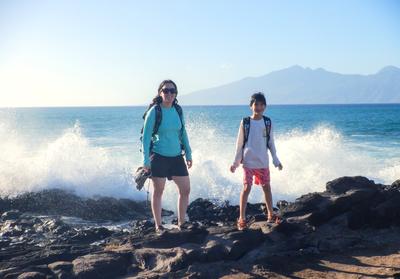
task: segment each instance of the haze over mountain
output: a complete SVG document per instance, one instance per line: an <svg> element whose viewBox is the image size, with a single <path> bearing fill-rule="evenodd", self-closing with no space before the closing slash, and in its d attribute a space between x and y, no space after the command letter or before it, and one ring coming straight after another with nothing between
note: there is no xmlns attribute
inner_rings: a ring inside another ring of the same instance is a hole
<svg viewBox="0 0 400 279"><path fill-rule="evenodd" d="M249 96L254 92L261 91L266 94L268 103L275 104L338 104L361 103L400 103L400 68L393 66L386 66L375 74L369 75L347 74L343 74L327 71L321 68L313 69L303 67L296 65L291 67L273 72L259 77L248 77L238 81L212 88L196 91L186 95L182 95L178 98L183 104L194 105L225 105L247 104L249 100Z"/></svg>

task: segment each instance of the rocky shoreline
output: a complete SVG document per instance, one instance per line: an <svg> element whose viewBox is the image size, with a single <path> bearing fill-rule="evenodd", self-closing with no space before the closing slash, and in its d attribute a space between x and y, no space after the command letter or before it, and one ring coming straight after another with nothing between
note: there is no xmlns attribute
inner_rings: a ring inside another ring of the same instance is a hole
<svg viewBox="0 0 400 279"><path fill-rule="evenodd" d="M188 211L190 226L181 232L174 228L159 236L155 235L149 207L145 203L124 199L103 198L93 199L84 199L62 190L49 190L36 193L29 193L13 198L0 199L0 278L222 278L325 278L361 278L400 278L400 179L390 185L376 184L364 177L342 177L327 183L325 192L306 194L291 203L279 202L280 212L285 221L280 225L266 223L263 204L250 204L247 211L253 223L248 230L240 232L235 229L235 221L238 215L238 207L225 204L216 204L209 200L197 199L190 204ZM71 223L62 216L72 216L97 222L92 225ZM133 220L121 227L112 225L123 220ZM164 215L173 215L168 211L164 211Z"/></svg>

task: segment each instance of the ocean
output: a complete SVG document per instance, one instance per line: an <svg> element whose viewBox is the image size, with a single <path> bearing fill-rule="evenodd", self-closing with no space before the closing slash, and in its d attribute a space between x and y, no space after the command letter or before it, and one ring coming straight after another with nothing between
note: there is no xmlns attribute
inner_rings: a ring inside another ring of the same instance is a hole
<svg viewBox="0 0 400 279"><path fill-rule="evenodd" d="M88 197L103 196L123 197L142 200L146 198L146 191L137 192L131 174L141 164L140 143L140 132L143 122L142 117L145 107L62 107L56 108L0 108L0 196L14 196L24 192L53 188L60 188L73 191L79 195ZM281 199L291 201L303 194L324 190L326 182L341 176L363 175L380 183L389 184L400 177L400 104L369 104L365 105L270 105L265 112L273 121L277 151L284 168L280 171L271 167L271 182L274 201ZM251 113L248 106L183 106L189 138L193 152L194 165L190 171L191 183L191 200L202 197L238 204L242 175L240 168L234 175L228 171L234 157L236 137L240 120ZM177 195L176 187L168 182L164 195L163 207L175 210ZM254 186L249 202L262 202L261 190Z"/></svg>

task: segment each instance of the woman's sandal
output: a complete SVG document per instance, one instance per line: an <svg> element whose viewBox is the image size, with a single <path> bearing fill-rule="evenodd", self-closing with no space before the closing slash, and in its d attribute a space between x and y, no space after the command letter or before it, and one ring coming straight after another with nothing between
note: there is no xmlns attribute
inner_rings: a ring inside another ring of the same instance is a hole
<svg viewBox="0 0 400 279"><path fill-rule="evenodd" d="M178 224L178 230L181 231L188 230L192 227L190 223L189 222L185 222L181 224Z"/></svg>
<svg viewBox="0 0 400 279"><path fill-rule="evenodd" d="M155 229L157 230L155 230L157 235L160 236L161 236L166 233L166 229L161 225L160 226Z"/></svg>
<svg viewBox="0 0 400 279"><path fill-rule="evenodd" d="M270 223L280 224L282 221L282 220L278 215L274 214L272 214L272 215L268 217L267 222Z"/></svg>
<svg viewBox="0 0 400 279"><path fill-rule="evenodd" d="M247 224L246 220L244 220L239 218L237 221L237 228L239 231L243 231L243 230L247 229Z"/></svg>

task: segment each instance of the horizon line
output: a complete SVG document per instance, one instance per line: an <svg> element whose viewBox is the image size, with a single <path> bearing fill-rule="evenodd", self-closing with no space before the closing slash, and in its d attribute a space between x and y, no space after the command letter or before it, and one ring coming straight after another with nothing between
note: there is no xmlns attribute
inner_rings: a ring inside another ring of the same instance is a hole
<svg viewBox="0 0 400 279"><path fill-rule="evenodd" d="M149 105L75 105L70 105L72 106L66 105L68 106L12 106L4 107L0 106L0 109L7 109L30 108L119 108L140 107L145 107ZM267 106L300 106L302 105L307 106L330 105L388 105L400 105L400 103L393 102L395 103L303 103L283 104L285 103L269 104L267 102ZM213 105L207 104L198 104L196 105L190 104L181 106L185 107L209 107L224 106L228 107L241 106L248 106L248 104L211 104Z"/></svg>

